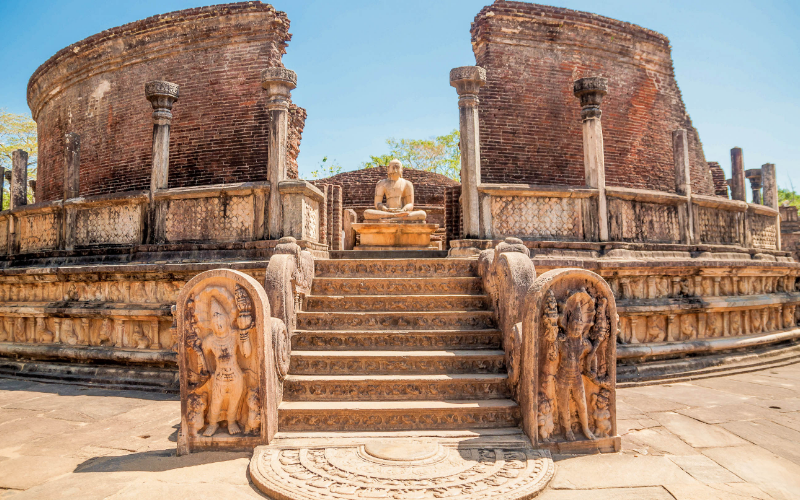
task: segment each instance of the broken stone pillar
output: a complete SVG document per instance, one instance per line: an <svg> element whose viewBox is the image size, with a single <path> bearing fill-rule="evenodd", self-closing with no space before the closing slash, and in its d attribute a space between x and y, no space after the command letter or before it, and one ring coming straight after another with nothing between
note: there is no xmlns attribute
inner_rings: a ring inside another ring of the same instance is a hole
<svg viewBox="0 0 800 500"><path fill-rule="evenodd" d="M75 133L67 133L65 136L65 158L64 181L64 200L74 198L79 196L79 176L80 154L80 136Z"/></svg>
<svg viewBox="0 0 800 500"><path fill-rule="evenodd" d="M278 188L279 183L287 179L287 160L286 153L288 129L288 110L290 102L291 90L296 89L297 77L295 72L282 67L266 68L262 73L261 78L262 87L267 91L267 107L270 115L268 149L268 179L270 183L268 206L268 222L267 227L268 239L280 239L283 235L283 223L281 195Z"/></svg>
<svg viewBox="0 0 800 500"><path fill-rule="evenodd" d="M690 171L687 132L683 129L677 129L672 133L673 145L673 156L675 171L675 181L677 194L686 196L687 200L685 210L679 212L679 217L682 219L681 224L683 231L682 237L685 244L690 244L694 242L694 223L692 199L691 186L691 176Z"/></svg>
<svg viewBox="0 0 800 500"><path fill-rule="evenodd" d="M145 93L153 108L153 152L151 178L151 195L160 189L168 188L169 143L170 129L172 117L171 108L179 96L179 88L177 84L164 81L150 81L145 84Z"/></svg>
<svg viewBox="0 0 800 500"><path fill-rule="evenodd" d="M16 150L12 152L12 166L10 192L10 208L12 209L27 204L27 169L28 153L22 150Z"/></svg>
<svg viewBox="0 0 800 500"><path fill-rule="evenodd" d="M476 238L481 237L478 187L481 182L480 146L478 110L478 93L480 89L486 82L486 74L485 69L477 66L466 66L452 69L450 73L450 85L455 87L459 96L460 149L461 153L461 181L462 187L461 204L463 231L463 238Z"/></svg>
<svg viewBox="0 0 800 500"><path fill-rule="evenodd" d="M763 193L763 205L778 211L778 193L776 173L776 169L774 164L767 163L761 166L761 181ZM779 213L776 217L776 249L781 250L781 235L780 226L781 218Z"/></svg>
<svg viewBox="0 0 800 500"><path fill-rule="evenodd" d="M36 203L36 187L37 183L35 179L32 179L28 181L28 186L30 191L30 195L32 202L32 203Z"/></svg>
<svg viewBox="0 0 800 500"><path fill-rule="evenodd" d="M731 199L742 201L746 201L745 180L743 157L742 149L737 147L731 149L731 162L732 176L730 184L731 192Z"/></svg>
<svg viewBox="0 0 800 500"><path fill-rule="evenodd" d="M356 242L356 233L352 226L357 222L357 215L355 211L351 209L345 209L343 212L344 249L342 250L353 250Z"/></svg>
<svg viewBox="0 0 800 500"><path fill-rule="evenodd" d="M584 160L586 185L591 188L598 188L598 213L599 235L601 241L609 241L607 204L605 188L604 152L600 105L608 87L606 78L598 77L588 77L574 81L574 94L580 101L582 107L581 116L582 120Z"/></svg>
<svg viewBox="0 0 800 500"><path fill-rule="evenodd" d="M762 180L762 174L761 169L749 169L745 171L745 176L750 183L751 188L752 192L752 204L762 204L761 194Z"/></svg>

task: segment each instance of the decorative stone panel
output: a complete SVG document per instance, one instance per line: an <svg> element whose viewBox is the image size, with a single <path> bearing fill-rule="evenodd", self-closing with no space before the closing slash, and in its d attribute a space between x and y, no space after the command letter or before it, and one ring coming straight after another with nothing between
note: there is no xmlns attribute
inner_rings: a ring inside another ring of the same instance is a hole
<svg viewBox="0 0 800 500"><path fill-rule="evenodd" d="M303 215L304 233L310 241L319 241L319 202L307 198L303 200Z"/></svg>
<svg viewBox="0 0 800 500"><path fill-rule="evenodd" d="M736 212L719 210L715 208L699 206L695 205L695 215L699 231L698 236L700 243L721 244L739 244L739 218Z"/></svg>
<svg viewBox="0 0 800 500"><path fill-rule="evenodd" d="M8 253L8 237L9 221L8 217L2 217L0 220L0 254Z"/></svg>
<svg viewBox="0 0 800 500"><path fill-rule="evenodd" d="M77 245L120 244L135 244L141 242L142 236L142 207L138 205L114 205L90 208L77 211L75 236Z"/></svg>
<svg viewBox="0 0 800 500"><path fill-rule="evenodd" d="M750 213L748 216L749 231L752 239L752 247L757 248L772 249L776 249L776 218L772 216Z"/></svg>
<svg viewBox="0 0 800 500"><path fill-rule="evenodd" d="M57 213L53 212L30 215L19 217L19 236L20 252L23 253L45 250L55 249L58 245L59 225L59 218Z"/></svg>
<svg viewBox="0 0 800 500"><path fill-rule="evenodd" d="M191 241L251 241L253 237L254 204L252 195L244 196L223 196L170 200L166 218L166 240L170 242Z"/></svg>
<svg viewBox="0 0 800 500"><path fill-rule="evenodd" d="M491 199L492 231L494 238L502 238L512 236L525 238L554 239L582 239L582 230L579 199L554 197L508 196L493 197Z"/></svg>
<svg viewBox="0 0 800 500"><path fill-rule="evenodd" d="M680 225L677 206L618 199L609 199L609 214L610 236L611 240L616 240L638 242L680 243L681 239Z"/></svg>

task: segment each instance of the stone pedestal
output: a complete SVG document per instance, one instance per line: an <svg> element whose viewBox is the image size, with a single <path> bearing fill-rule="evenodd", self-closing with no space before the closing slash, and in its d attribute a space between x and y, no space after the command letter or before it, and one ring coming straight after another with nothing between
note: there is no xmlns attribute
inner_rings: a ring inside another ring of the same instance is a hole
<svg viewBox="0 0 800 500"><path fill-rule="evenodd" d="M431 234L438 229L439 224L393 223L379 223L358 223L351 226L360 237L360 245L355 246L355 250L396 249L428 249L431 245Z"/></svg>

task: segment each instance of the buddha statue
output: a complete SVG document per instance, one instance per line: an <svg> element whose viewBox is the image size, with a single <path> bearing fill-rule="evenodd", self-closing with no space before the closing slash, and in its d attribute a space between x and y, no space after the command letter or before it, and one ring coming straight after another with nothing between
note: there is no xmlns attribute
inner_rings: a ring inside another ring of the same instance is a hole
<svg viewBox="0 0 800 500"><path fill-rule="evenodd" d="M391 222L424 222L426 218L426 212L421 210L414 210L414 190L411 182L402 178L402 165L399 160L394 159L389 162L388 169L388 178L379 181L376 187L374 201L376 209L367 209L364 213L364 221ZM385 195L386 203L382 203Z"/></svg>

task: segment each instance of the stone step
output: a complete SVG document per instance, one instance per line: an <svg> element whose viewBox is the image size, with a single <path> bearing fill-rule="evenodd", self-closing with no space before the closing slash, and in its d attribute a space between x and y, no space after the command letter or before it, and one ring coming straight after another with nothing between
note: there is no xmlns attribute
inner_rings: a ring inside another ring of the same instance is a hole
<svg viewBox="0 0 800 500"><path fill-rule="evenodd" d="M313 279L312 288L312 295L429 295L442 294L461 295L465 294L478 295L483 295L483 287L480 278L474 277L415 278L379 278L371 277L347 278L322 277Z"/></svg>
<svg viewBox="0 0 800 500"><path fill-rule="evenodd" d="M280 432L305 431L398 431L403 430L499 428L518 426L521 420L519 406L511 399L492 399L472 401L455 400L447 401L345 401L341 402L327 401L287 401L281 402L278 411L278 427Z"/></svg>
<svg viewBox="0 0 800 500"><path fill-rule="evenodd" d="M415 311L403 312L306 312L297 312L297 328L304 330L376 330L380 331L388 329L397 330L403 329L414 330L458 329L467 330L487 329L494 328L496 324L492 311L453 311L419 312Z"/></svg>
<svg viewBox="0 0 800 500"><path fill-rule="evenodd" d="M380 277L399 279L415 277L477 277L477 260L470 259L406 258L404 259L351 259L319 260L315 261L315 276L320 277L365 277L369 278Z"/></svg>
<svg viewBox="0 0 800 500"><path fill-rule="evenodd" d="M336 311L346 312L373 311L462 311L485 310L489 309L489 297L484 295L373 295L345 296L311 295L307 297L305 310L309 312Z"/></svg>
<svg viewBox="0 0 800 500"><path fill-rule="evenodd" d="M289 375L284 383L283 401L369 401L442 400L502 399L510 397L506 374L443 374L441 375L343 375L339 376Z"/></svg>
<svg viewBox="0 0 800 500"><path fill-rule="evenodd" d="M417 374L494 373L506 373L503 350L440 350L438 351L294 351L291 356L290 373L294 375L388 375L397 374L410 375Z"/></svg>
<svg viewBox="0 0 800 500"><path fill-rule="evenodd" d="M292 348L296 350L313 350L317 349L330 350L391 349L421 350L432 349L501 349L502 343L502 333L494 328L483 330L436 330L419 331L397 330L375 331L342 331L296 330L292 338Z"/></svg>

